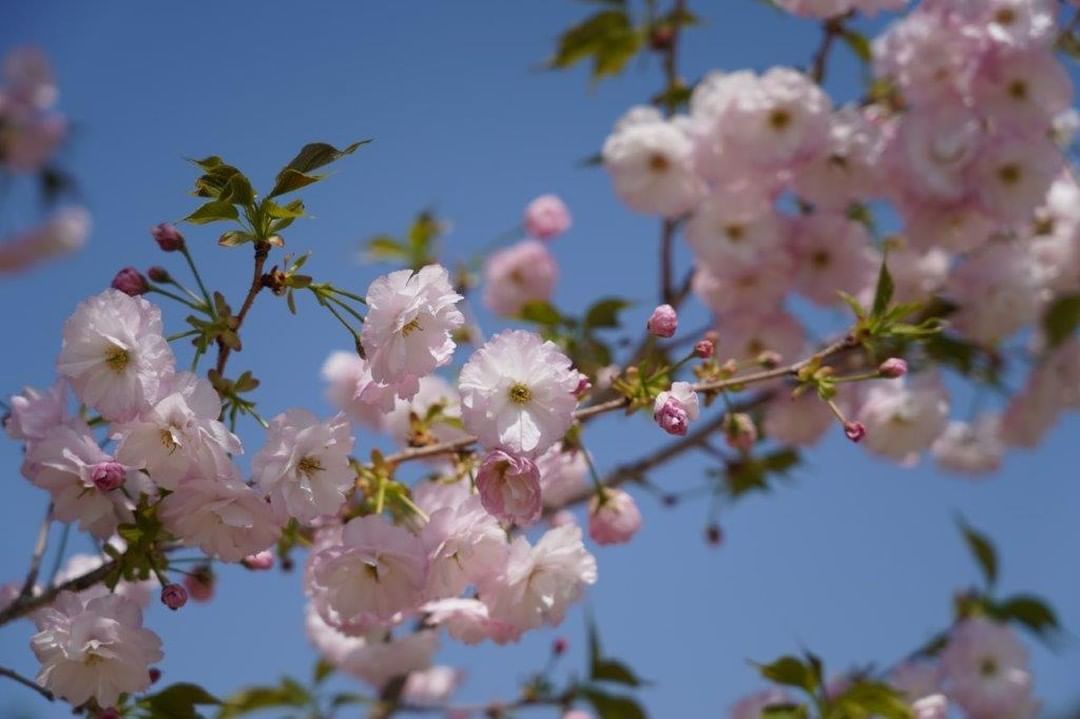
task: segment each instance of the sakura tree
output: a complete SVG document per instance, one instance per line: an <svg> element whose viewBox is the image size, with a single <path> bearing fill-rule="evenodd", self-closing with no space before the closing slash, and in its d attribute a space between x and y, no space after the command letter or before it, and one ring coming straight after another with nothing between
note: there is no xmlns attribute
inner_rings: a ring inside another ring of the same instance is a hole
<svg viewBox="0 0 1080 719"><path fill-rule="evenodd" d="M25 448L21 475L39 490L44 516L26 571L2 588L0 625L32 621L36 677L0 667L0 674L90 718L278 716L645 717L634 662L604 653L599 622L588 621L587 666L567 669L560 639L519 685L482 704L455 700L462 668L435 663L440 643L508 645L541 628L559 626L603 574L603 547L631 543L654 507L640 498L708 504L707 541L722 542L716 509L775 488L829 432L847 437L849 450L913 469L923 460L968 477L992 473L1011 449L1036 447L1064 413L1080 408L1080 193L1071 158L1078 123L1066 61L1078 54L1080 9L1052 0L774 0L776 12L820 26L821 43L805 67L720 71L689 79L680 72L680 41L701 22L688 0L604 0L560 37L548 65L556 70L589 61L595 82L619 73L639 57L660 67L661 87L616 119L596 158L625 209L658 226L656 246L619 259L657 265L655 303L642 327L625 322L632 304L595 281L595 301L580 307L557 307L558 239L571 228L574 198L545 194L526 205L518 227L478 257L456 258L438 243L447 226L432 210L418 213L403 237L381 234L365 243L371 276L352 286L325 280L307 250L286 239L310 213L299 193L326 178L329 165L360 173L367 142L307 144L264 185L217 154L193 160L195 208L176 191L179 223L161 222L150 231L164 264L120 269L105 290L94 277L61 331L54 384L15 391L6 402L5 432ZM1023 719L1041 711L1027 645L1059 636L1056 612L1037 595L1002 593L992 539L961 517L957 533L983 573L979 587L957 588L945 626L931 627L901 656L867 657L864 667L833 667L805 646L755 664L767 688L729 708L736 719L893 717ZM213 595L216 569L232 564L255 572L290 571L309 604L302 622L314 649L311 675L211 694L196 676L160 679L167 648L142 613L155 600L174 612ZM41 221L0 244L0 271L17 272L82 246L90 217L56 158L67 133L49 66L41 52L22 49L8 54L0 96L0 160L6 181L37 182L50 208ZM252 333L247 319L261 313L328 312L342 332L326 339L323 381L336 414L320 417L302 394L277 415L260 405L260 381L242 362L285 338ZM616 458L590 448L595 426L620 423L650 426L654 442ZM665 486L665 466L690 452L714 462L698 491L681 494ZM832 97L823 85L838 51L864 65L866 84L858 97ZM249 275L232 286L213 287L201 271L221 253L250 255ZM87 534L97 553L67 551L68 531ZM358 452L357 438L379 434L395 449ZM957 386L981 399L974 409L954 406ZM709 312L708 327L687 326L694 307ZM477 304L505 321L482 328ZM350 677L352 691L332 687L332 675ZM50 547L53 525L63 525L64 542ZM161 307L187 315L171 327ZM245 447L244 425L262 439Z"/></svg>

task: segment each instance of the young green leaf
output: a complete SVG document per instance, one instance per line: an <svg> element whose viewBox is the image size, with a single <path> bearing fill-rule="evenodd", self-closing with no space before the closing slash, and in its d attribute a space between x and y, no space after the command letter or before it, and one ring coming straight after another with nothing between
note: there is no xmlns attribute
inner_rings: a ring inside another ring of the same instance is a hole
<svg viewBox="0 0 1080 719"><path fill-rule="evenodd" d="M967 524L963 518L958 518L957 522L962 532L969 549L979 565L989 587L996 583L998 571L997 554L991 541L984 535Z"/></svg>

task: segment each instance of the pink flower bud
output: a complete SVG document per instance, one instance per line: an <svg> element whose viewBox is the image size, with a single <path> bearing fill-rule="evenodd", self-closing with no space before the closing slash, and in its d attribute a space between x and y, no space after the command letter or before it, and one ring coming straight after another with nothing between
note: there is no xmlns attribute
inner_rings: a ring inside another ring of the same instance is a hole
<svg viewBox="0 0 1080 719"><path fill-rule="evenodd" d="M161 602L171 610L178 610L186 604L188 599L188 592L181 584L171 583L163 587L161 593Z"/></svg>
<svg viewBox="0 0 1080 719"><path fill-rule="evenodd" d="M589 535L597 544L604 545L620 544L628 542L641 527L642 517L638 508L632 497L624 491L616 489L605 489L603 500L594 495L589 504Z"/></svg>
<svg viewBox="0 0 1080 719"><path fill-rule="evenodd" d="M524 525L532 523L540 517L542 506L539 468L530 458L510 454L501 450L493 450L486 455L477 472L476 484L483 507L492 515L499 519Z"/></svg>
<svg viewBox="0 0 1080 719"><path fill-rule="evenodd" d="M174 225L167 223L162 223L152 228L152 234L154 239L162 250L166 252L178 251L184 249L184 237Z"/></svg>
<svg viewBox="0 0 1080 719"><path fill-rule="evenodd" d="M272 568L274 563L274 554L269 550L264 550L259 553L247 556L241 562L245 567L251 570L268 570Z"/></svg>
<svg viewBox="0 0 1080 719"><path fill-rule="evenodd" d="M708 359L712 357L714 353L714 343L706 339L704 339L699 341L695 344L694 351L695 356L702 359Z"/></svg>
<svg viewBox="0 0 1080 719"><path fill-rule="evenodd" d="M750 450L758 438L758 431L751 417L744 413L731 414L725 424L726 441L728 445L734 449L745 451Z"/></svg>
<svg viewBox="0 0 1080 719"><path fill-rule="evenodd" d="M147 274L148 277L151 281L164 284L170 283L172 280L170 273L164 268L160 266L153 266L148 269Z"/></svg>
<svg viewBox="0 0 1080 719"><path fill-rule="evenodd" d="M524 216L524 223L526 231L529 235L539 239L552 239L564 233L571 226L571 216L566 206L557 195L547 194L535 198L526 208Z"/></svg>
<svg viewBox="0 0 1080 719"><path fill-rule="evenodd" d="M212 599L214 591L214 577L212 572L208 566L197 567L191 574L185 576L183 581L187 592L195 602L207 602Z"/></svg>
<svg viewBox="0 0 1080 719"><path fill-rule="evenodd" d="M576 397L580 399L592 389L592 384L587 376L581 373L578 384L573 393Z"/></svg>
<svg viewBox="0 0 1080 719"><path fill-rule="evenodd" d="M848 421L844 423L844 432L848 439L856 443L862 440L866 433L866 428L861 422L853 421Z"/></svg>
<svg viewBox="0 0 1080 719"><path fill-rule="evenodd" d="M568 647L568 640L563 637L558 637L553 641L552 650L555 655L561 655L565 653Z"/></svg>
<svg viewBox="0 0 1080 719"><path fill-rule="evenodd" d="M712 546L719 546L723 540L723 533L721 527L716 524L711 524L707 526L705 534L707 543Z"/></svg>
<svg viewBox="0 0 1080 719"><path fill-rule="evenodd" d="M673 383L669 391L661 392L657 397L654 403L654 419L662 429L670 434L684 436L688 430L689 423L697 418L699 411L699 399L689 383L680 381Z"/></svg>
<svg viewBox="0 0 1080 719"><path fill-rule="evenodd" d="M757 363L766 369L774 369L779 366L782 360L782 356L778 352L770 350L766 350L757 355Z"/></svg>
<svg viewBox="0 0 1080 719"><path fill-rule="evenodd" d="M126 471L124 466L116 462L108 461L95 465L91 471L91 480L97 489L103 492L113 491L123 485L126 475Z"/></svg>
<svg viewBox="0 0 1080 719"><path fill-rule="evenodd" d="M661 408L658 412L654 413L654 419L663 430L668 433L674 435L683 436L687 434L689 423L689 418L687 412L679 406L677 402L668 400Z"/></svg>
<svg viewBox="0 0 1080 719"><path fill-rule="evenodd" d="M650 334L660 337L667 338L671 337L676 333L678 324L678 316L676 310L670 305L664 304L655 308L647 323L647 329Z"/></svg>
<svg viewBox="0 0 1080 719"><path fill-rule="evenodd" d="M150 668L148 673L149 677L151 683L155 683L161 678L162 674L161 670L155 667Z"/></svg>
<svg viewBox="0 0 1080 719"><path fill-rule="evenodd" d="M879 367L878 372L881 377L893 379L903 377L908 371L907 363L904 359L895 357L884 360Z"/></svg>
<svg viewBox="0 0 1080 719"><path fill-rule="evenodd" d="M126 267L117 272L111 283L111 287L125 293L130 296L137 296L145 293L149 288L147 280L135 267Z"/></svg>
<svg viewBox="0 0 1080 719"><path fill-rule="evenodd" d="M116 708L110 707L98 711L94 716L94 719L121 719L121 714Z"/></svg>

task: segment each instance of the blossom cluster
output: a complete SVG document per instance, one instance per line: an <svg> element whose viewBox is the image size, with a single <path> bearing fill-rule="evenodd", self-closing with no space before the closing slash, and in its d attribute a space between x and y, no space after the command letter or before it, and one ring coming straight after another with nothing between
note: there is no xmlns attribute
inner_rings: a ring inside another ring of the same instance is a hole
<svg viewBox="0 0 1080 719"><path fill-rule="evenodd" d="M1026 341L1038 359L1027 383L1002 410L967 418L951 418L947 386L927 357L915 357L908 380L841 391L837 404L865 433L867 450L909 465L930 451L944 468L974 474L995 469L1007 447L1033 447L1062 411L1077 408L1076 387L1080 386L1080 348L1074 336L1055 346L1029 331L1055 301L1080 288L1080 189L1062 156L1075 125L1070 78L1054 52L1056 5L1046 0L922 3L887 27L873 43L873 91L861 103L837 106L813 76L788 67L709 74L695 86L687 113L668 117L653 107L634 107L618 121L601 154L617 195L633 210L677 222L694 256L693 292L714 313L717 357L747 364L764 357L791 363L808 351L807 323L818 323L810 307L833 308L846 296L869 305L883 260L888 264L898 302L939 308L955 341L994 356L1007 341ZM793 400L780 392L761 418L764 434L788 445L816 443L833 419L828 407L805 395ZM797 14L841 20L847 12L900 9L905 2L793 1L778 4ZM898 233L878 238L871 216L898 217ZM680 422L666 413L662 422Z"/></svg>

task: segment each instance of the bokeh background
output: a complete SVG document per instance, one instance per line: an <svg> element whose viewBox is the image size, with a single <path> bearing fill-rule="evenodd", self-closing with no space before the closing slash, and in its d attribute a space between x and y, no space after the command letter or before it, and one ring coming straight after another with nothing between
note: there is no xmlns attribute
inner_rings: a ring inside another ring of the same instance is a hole
<svg viewBox="0 0 1080 719"><path fill-rule="evenodd" d="M297 222L287 235L290 249L315 251L307 267L317 277L360 292L384 269L360 263L361 240L377 232L401 233L417 210L428 206L453 224L442 245L447 258L466 258L518 225L525 202L545 191L562 195L574 213L574 227L552 247L562 266L555 303L577 313L600 295L622 295L639 303L629 316L634 335L656 299L657 220L634 216L616 201L604 172L579 163L597 152L617 116L662 86L657 62L634 62L623 76L592 87L584 69L561 73L540 70L559 33L591 10L571 0L356 3L62 1L4 3L0 48L39 44L54 62L64 110L76 125L65 158L95 219L90 246L73 258L0 283L4 335L0 366L4 394L52 382L61 324L79 300L105 287L119 266L164 263L147 230L158 221L180 219L196 205L187 193L196 171L183 158L219 154L264 184L307 141L376 141L333 167L333 178L302 193L315 219ZM1001 590L1038 592L1054 603L1067 630L1054 651L1030 641L1038 692L1047 715L1060 715L1080 701L1080 521L1080 419L1067 416L1036 453L1011 453L1000 473L977 483L945 475L926 462L910 470L875 460L833 431L779 491L747 500L719 515L725 538L719 549L705 544L706 501L687 501L672 509L640 493L646 526L630 546L596 549L601 580L587 595L607 650L653 682L639 694L654 717L721 717L740 695L763 687L751 664L807 647L822 656L833 674L871 660L888 665L947 623L953 591L979 580L953 521L958 512L995 539L1002 555ZM152 605L147 622L165 640L164 681L196 681L222 696L247 683L273 683L281 674L308 678L315 657L304 636L299 575L223 570L213 602L174 613ZM328 352L351 345L338 324L305 297L295 318L280 300L264 294L251 314L233 370L250 369L264 382L257 395L265 417L299 404L327 413L318 371ZM681 64L691 81L708 70L806 64L818 40L817 25L783 15L755 0L695 0L689 5L706 23L684 34ZM583 614L578 608L558 630L535 632L510 649L445 645L439 658L469 671L461 699L510 698L520 678L545 663L553 637L566 636L571 648L560 670L580 672L584 664ZM22 578L47 497L19 476L20 447L3 440L0 465L8 468L0 509L0 580ZM598 421L586 437L602 471L663 440L644 417ZM186 232L208 280L238 302L250 274L250 251L219 249L213 226ZM0 683L0 717L65 717L71 712L5 680ZM28 647L28 622L0 629L0 663L32 676L38 667ZM31 191L16 185L0 201L0 233L31 223L38 215ZM856 97L861 72L846 47L835 51L827 85L836 99ZM689 455L652 475L653 482L674 489L700 485L708 459ZM261 443L251 422L240 432L251 454ZM480 309L481 324L489 332L504 325ZM683 318L686 329L706 320L700 308ZM167 309L168 329L180 329L183 313ZM89 541L75 534L68 551L89 551ZM385 440L360 433L360 451Z"/></svg>

